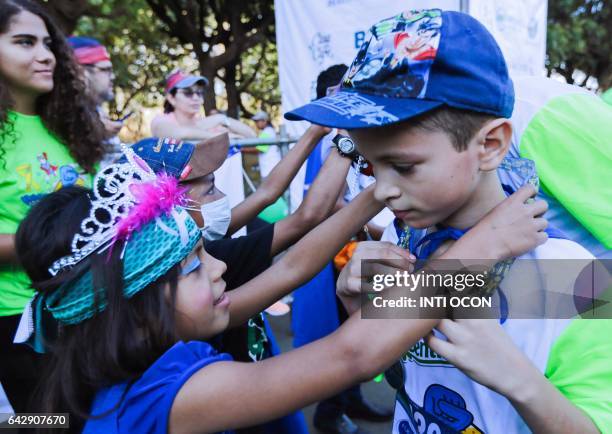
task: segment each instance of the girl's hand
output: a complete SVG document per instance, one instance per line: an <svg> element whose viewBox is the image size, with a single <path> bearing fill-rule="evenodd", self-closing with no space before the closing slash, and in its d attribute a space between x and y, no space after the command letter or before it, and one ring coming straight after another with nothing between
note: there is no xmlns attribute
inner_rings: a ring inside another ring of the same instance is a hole
<svg viewBox="0 0 612 434"><path fill-rule="evenodd" d="M474 249L475 255L473 259L490 259L501 260L522 255L547 241L548 237L544 231L549 223L542 216L549 207L544 200L528 201L538 193L533 185L526 185L506 199L487 214L476 226L466 233L465 238L478 237L474 240L478 248Z"/></svg>
<svg viewBox="0 0 612 434"><path fill-rule="evenodd" d="M361 297L362 281L370 281L374 274L391 274L398 270L402 271L405 270L412 272L416 258L405 250L389 242L367 241L358 243L349 262L343 268L338 278L335 291L350 315L361 307ZM362 270L362 260L370 260L374 263Z"/></svg>
<svg viewBox="0 0 612 434"><path fill-rule="evenodd" d="M521 389L529 385L528 379L534 375L541 376L535 367L518 348L503 329L497 320L479 319L460 319L456 320L442 319L436 329L446 336L447 341L435 336L431 333L425 338L427 345L434 351L446 359L468 376L475 381L511 399L520 394Z"/></svg>

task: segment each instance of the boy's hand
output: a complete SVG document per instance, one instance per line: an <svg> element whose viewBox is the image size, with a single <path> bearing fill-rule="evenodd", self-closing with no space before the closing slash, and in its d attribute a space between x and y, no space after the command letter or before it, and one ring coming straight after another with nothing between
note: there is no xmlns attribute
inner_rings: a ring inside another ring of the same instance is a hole
<svg viewBox="0 0 612 434"><path fill-rule="evenodd" d="M349 262L343 268L338 278L335 291L350 315L360 308L361 300L360 296L362 280L371 279L374 274L382 274L393 273L397 270L403 271L404 270L412 271L414 267L415 257L405 250L389 242L367 241L358 243ZM370 260L375 262L372 266L368 267L367 274L362 274L361 261Z"/></svg>
<svg viewBox="0 0 612 434"><path fill-rule="evenodd" d="M529 379L533 375L541 375L530 361L518 348L499 324L498 320L474 319L460 319L456 320L442 319L436 329L446 336L446 341L430 333L425 339L428 346L434 351L443 357L475 381L511 399L522 392L523 388L528 387Z"/></svg>
<svg viewBox="0 0 612 434"><path fill-rule="evenodd" d="M547 241L548 237L544 231L549 223L542 216L549 207L544 200L528 201L538 193L533 185L526 185L506 199L487 214L466 236L478 236L479 240L483 240L479 249L474 250L481 257L473 259L492 259L501 260L522 255Z"/></svg>

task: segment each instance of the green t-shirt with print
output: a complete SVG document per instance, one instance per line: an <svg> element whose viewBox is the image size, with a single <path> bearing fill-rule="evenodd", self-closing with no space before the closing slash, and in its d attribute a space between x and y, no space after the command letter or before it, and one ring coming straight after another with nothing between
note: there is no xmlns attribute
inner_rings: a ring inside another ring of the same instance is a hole
<svg viewBox="0 0 612 434"><path fill-rule="evenodd" d="M66 186L78 185L88 187L92 186L92 176L83 171L70 155L68 149L46 129L39 116L29 116L9 111L9 119L13 124L13 131L8 134L0 145L3 152L0 157L0 234L14 234L31 206L44 195ZM1 263L0 268L0 316L4 316L20 314L33 294L28 277L18 266Z"/></svg>

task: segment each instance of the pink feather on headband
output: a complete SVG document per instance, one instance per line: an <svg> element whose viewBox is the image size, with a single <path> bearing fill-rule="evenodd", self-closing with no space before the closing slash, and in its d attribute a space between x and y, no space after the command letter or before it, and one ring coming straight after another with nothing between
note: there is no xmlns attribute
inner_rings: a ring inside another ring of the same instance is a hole
<svg viewBox="0 0 612 434"><path fill-rule="evenodd" d="M154 219L159 216L169 214L175 206L185 206L187 202L187 194L188 188L179 186L179 182L176 178L164 173L158 175L155 181L141 184L133 183L129 188L135 199L136 203L129 212L127 216L119 221L117 225L117 231L113 239L112 245L119 240L127 240L133 232L137 231Z"/></svg>

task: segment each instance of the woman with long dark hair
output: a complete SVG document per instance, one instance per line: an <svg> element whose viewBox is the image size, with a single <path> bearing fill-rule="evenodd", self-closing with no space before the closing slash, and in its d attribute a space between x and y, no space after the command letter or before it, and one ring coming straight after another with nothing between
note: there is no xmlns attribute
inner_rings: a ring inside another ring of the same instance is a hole
<svg viewBox="0 0 612 434"><path fill-rule="evenodd" d="M65 186L76 185L89 186L97 163L102 155L103 128L92 105L86 95L69 48L62 33L37 4L27 0L0 0L0 200L2 204L0 211L0 347L3 354L0 364L0 380L14 409L18 411L26 411L26 401L38 372L35 359L29 351L12 343L19 316L32 295L29 280L17 264L14 243L14 233L30 206L46 194Z"/></svg>

